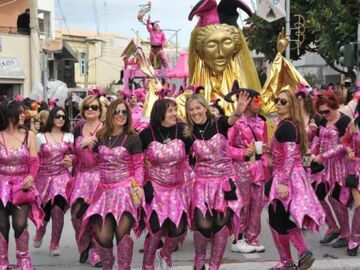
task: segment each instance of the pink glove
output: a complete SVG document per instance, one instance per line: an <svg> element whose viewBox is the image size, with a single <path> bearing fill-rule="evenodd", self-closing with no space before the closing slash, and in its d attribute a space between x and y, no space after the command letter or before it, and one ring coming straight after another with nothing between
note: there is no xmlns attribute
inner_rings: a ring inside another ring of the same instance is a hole
<svg viewBox="0 0 360 270"><path fill-rule="evenodd" d="M30 175L34 178L35 178L38 172L40 166L39 159L38 157L30 157L28 162L29 166L29 175Z"/></svg>

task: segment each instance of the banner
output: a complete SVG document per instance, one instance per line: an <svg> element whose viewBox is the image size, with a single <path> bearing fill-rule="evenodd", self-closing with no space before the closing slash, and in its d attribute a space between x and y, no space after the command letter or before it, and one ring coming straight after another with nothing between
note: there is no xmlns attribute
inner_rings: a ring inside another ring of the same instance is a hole
<svg viewBox="0 0 360 270"><path fill-rule="evenodd" d="M272 22L286 16L285 4L285 0L257 0L257 6L256 15L269 22Z"/></svg>

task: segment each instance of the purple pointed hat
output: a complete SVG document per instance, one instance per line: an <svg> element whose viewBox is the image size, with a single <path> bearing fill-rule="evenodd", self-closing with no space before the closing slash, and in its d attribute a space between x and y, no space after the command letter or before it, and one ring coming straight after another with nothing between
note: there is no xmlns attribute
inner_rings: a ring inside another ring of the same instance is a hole
<svg viewBox="0 0 360 270"><path fill-rule="evenodd" d="M195 15L199 16L200 18L197 26L202 27L208 25L214 24L223 23L231 25L238 26L237 21L239 14L237 11L237 8L240 8L250 16L253 14L249 6L242 0L221 0L218 6L215 0L200 0L192 10L187 19L192 20Z"/></svg>

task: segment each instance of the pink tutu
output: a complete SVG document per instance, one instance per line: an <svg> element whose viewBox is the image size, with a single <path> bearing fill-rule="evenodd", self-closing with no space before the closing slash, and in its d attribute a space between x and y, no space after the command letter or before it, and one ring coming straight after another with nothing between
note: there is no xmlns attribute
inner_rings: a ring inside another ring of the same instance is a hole
<svg viewBox="0 0 360 270"><path fill-rule="evenodd" d="M0 181L0 199L5 207L8 203L12 203L13 187L22 183L25 177L26 176L10 176L0 175L2 181ZM41 198L37 190L33 184L29 190L35 194L35 200L30 203L31 211L30 209L29 217L36 227L36 228L40 228L42 224L44 216L44 213L41 207Z"/></svg>
<svg viewBox="0 0 360 270"><path fill-rule="evenodd" d="M175 187L165 187L160 185L153 181L152 182L154 190L154 198L150 204L143 202L143 208L145 212L147 220L146 224L149 225L150 224L149 220L153 211L157 214L159 221L161 227L168 218L171 221L178 227L180 223L183 213L185 213L187 218L188 224L191 225L190 212L190 202L189 185L191 185L191 182L185 182ZM151 228L147 228L148 231L151 232Z"/></svg>
<svg viewBox="0 0 360 270"><path fill-rule="evenodd" d="M84 218L84 227L86 227L90 217L95 215L99 215L104 222L107 215L111 214L114 218L118 226L122 216L125 212L129 213L133 217L135 222L133 226L134 231L137 236L140 236L139 230L137 230L138 226L139 216L138 207L134 204L131 193L132 195L131 178L123 181L112 184L106 184L100 183L94 195L89 207L86 212Z"/></svg>
<svg viewBox="0 0 360 270"><path fill-rule="evenodd" d="M205 217L207 210L212 216L214 210L221 213L225 213L227 208L229 208L232 210L233 214L231 221L231 233L236 237L240 232L240 214L242 207L242 198L238 186L236 190L237 200L233 200L227 201L224 197L224 188L228 183L228 177L223 180L218 180L213 179L206 181L196 181L193 183L192 200L192 217L194 217L194 212L197 207L200 210L203 216Z"/></svg>
<svg viewBox="0 0 360 270"><path fill-rule="evenodd" d="M85 203L90 204L98 185L100 181L100 178L99 169L96 167L92 169L88 169L81 171L78 172L74 180L74 185L70 198L70 203L71 207L79 198L83 199Z"/></svg>
<svg viewBox="0 0 360 270"><path fill-rule="evenodd" d="M67 202L69 199L68 195L66 191L66 187L71 179L71 177L70 172L66 171L64 173L56 175L50 176L46 176L38 175L37 179L36 180L36 186L40 193L42 198L43 204L45 204L50 201L53 202L54 198L59 195L63 197Z"/></svg>

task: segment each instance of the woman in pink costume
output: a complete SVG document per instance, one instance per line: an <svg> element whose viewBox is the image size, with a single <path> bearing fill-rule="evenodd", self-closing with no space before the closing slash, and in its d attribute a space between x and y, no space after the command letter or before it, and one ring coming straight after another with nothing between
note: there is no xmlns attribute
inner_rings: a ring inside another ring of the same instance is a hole
<svg viewBox="0 0 360 270"><path fill-rule="evenodd" d="M133 127L136 131L140 133L144 128L148 126L148 123L145 123L142 121L143 109L138 102L137 96L136 96L135 92L134 92L129 95L128 100L131 109L133 122Z"/></svg>
<svg viewBox="0 0 360 270"><path fill-rule="evenodd" d="M131 112L128 104L121 99L112 102L108 108L104 125L101 130L97 133L98 143L94 149L94 153L97 153L97 163L100 173L100 181L89 207L84 216L84 227L86 228L89 221L95 226L97 248L103 265L103 270L111 270L114 264L113 247L113 239L115 234L117 246L117 266L119 270L129 270L131 266L133 247L133 241L130 236L131 228L136 229L138 226L138 210L135 198L141 200L142 193L143 171L143 158L141 142L137 134L133 131L132 126ZM135 232L138 237L138 231ZM136 180L136 188L134 185Z"/></svg>
<svg viewBox="0 0 360 270"><path fill-rule="evenodd" d="M186 229L190 219L190 202L188 177L190 169L188 162L188 156L190 141L183 136L184 125L177 122L177 105L175 101L170 99L159 99L154 104L151 113L150 126L142 131L140 135L145 155L145 178L147 182L144 186L145 196L145 202L143 206L145 213L145 221L147 229L150 233L145 240L144 249L143 270L155 270L154 266L155 254L162 235L166 235L166 239L162 248L157 254L157 258L160 263L160 269L169 269L172 264L171 254L176 248L179 243L183 241L186 235Z"/></svg>
<svg viewBox="0 0 360 270"><path fill-rule="evenodd" d="M5 101L1 106L0 137L0 223L0 270L7 270L9 266L8 253L8 245L10 225L9 217L11 216L15 236L17 265L19 270L33 270L31 259L28 252L29 234L27 228L27 219L30 218L34 223L36 227L40 226L42 221L43 215L40 204L40 197L34 185L34 181L39 167L39 161L37 156L35 135L30 131L25 130L22 126L25 119L24 109L17 101Z"/></svg>
<svg viewBox="0 0 360 270"><path fill-rule="evenodd" d="M355 112L356 117L353 124L349 125L345 135L344 134L343 142L346 148L348 154L349 162L349 167L348 169L349 175L346 180L346 186L351 188L352 196L354 200L355 209L352 220L351 233L349 239L347 253L350 256L356 256L357 254L360 242L360 187L359 183L360 171L360 105L357 105Z"/></svg>
<svg viewBox="0 0 360 270"><path fill-rule="evenodd" d="M45 215L43 225L38 229L34 238L33 245L37 248L41 246L42 240L46 230L46 225L52 217L52 229L50 247L50 256L59 256L61 253L59 246L61 236L64 224L64 214L68 207L69 199L65 189L71 180L71 175L69 169L72 165L73 142L74 144L73 136L70 132L70 121L64 109L60 107L56 107L51 110L46 124L40 133L36 135L37 147L40 160L40 167L36 181L36 185L41 195L43 208Z"/></svg>
<svg viewBox="0 0 360 270"><path fill-rule="evenodd" d="M241 253L264 252L266 247L259 244L258 237L261 231L261 213L264 206L264 181L270 177L267 169L268 163L268 159L266 154L257 154L254 143L260 140L265 148L268 143L266 119L258 114L261 107L261 100L258 92L250 89L246 89L251 99L250 103L243 114L229 131L228 136L228 152L233 160L236 173L236 181L239 187L244 205L242 213L240 214L241 222L241 234L238 241L235 240L232 246L232 251ZM229 95L239 93L240 89L233 89Z"/></svg>
<svg viewBox="0 0 360 270"><path fill-rule="evenodd" d="M270 151L273 162L273 179L270 183L271 187L267 184L269 191L269 223L274 242L280 256L280 262L271 270L286 269L291 270L299 269L304 270L310 268L315 259L311 251L309 251L301 232L301 228L306 228L312 231L317 231L324 222L325 216L324 212L312 188L311 184L303 167L302 159L302 155L307 152L307 135L303 119L300 114L299 104L297 99L293 93L287 90L282 90L275 101L280 122L275 132L271 145ZM297 250L299 258L298 265L293 262L290 247L291 241Z"/></svg>
<svg viewBox="0 0 360 270"><path fill-rule="evenodd" d="M160 28L158 21L152 22L150 22L150 16L149 16L146 23L147 31L149 32L150 36L151 51L150 52L150 63L155 67L153 68L158 68L159 65L156 59L159 59L163 67L167 69L168 65L164 50L163 49L165 48L166 44L166 38L164 33Z"/></svg>
<svg viewBox="0 0 360 270"><path fill-rule="evenodd" d="M100 259L96 252L92 230L91 229L83 234L83 238L79 238L82 227L82 218L91 201L100 180L100 176L99 171L95 164L91 164L90 159L87 159L88 155L92 155L92 148L96 145L97 141L96 135L97 131L101 129L102 125L101 118L102 120L103 111L102 104L97 96L90 95L83 100L80 109L81 116L85 121L79 125L76 126L74 130L74 154L73 158L74 166L74 186L72 190L70 199L71 213L71 218L74 229L79 252L80 252L80 257L79 262L83 264L88 260L90 248L91 248L90 259L90 264L97 267L101 267Z"/></svg>
<svg viewBox="0 0 360 270"><path fill-rule="evenodd" d="M194 94L188 98L185 105L187 126L185 131L185 135L193 140L191 151L196 161L194 169L195 176L192 193L192 208L191 212L194 229L195 255L194 261L196 270L201 270L205 269L206 250L207 243L211 241L211 254L209 266L211 270L218 270L225 251L230 232L237 237L239 233L240 221L240 214L242 206L242 201L240 192L235 182L236 176L231 158L226 150L228 129L240 118L250 101L246 92L239 95L238 103L235 112L229 117L225 116L221 116L215 120L210 112L208 104L201 94Z"/></svg>
<svg viewBox="0 0 360 270"><path fill-rule="evenodd" d="M329 227L324 237L320 242L322 244L327 244L336 239L338 240L331 245L335 248L346 247L348 243L348 238L350 234L349 217L347 206L351 193L349 188L345 187L345 181L347 174L346 166L348 162L344 145L341 143L341 139L345 133L347 127L351 121L349 117L343 114L338 111L339 103L335 95L331 93L328 93L318 96L315 105L318 112L324 119L320 122L319 127L311 147L311 154L315 157L313 161L319 164L323 164L326 169L314 175L313 183L317 195L326 213L326 223ZM328 193L330 194L329 201L334 211L340 226L340 230L334 218L330 207L325 200Z"/></svg>

